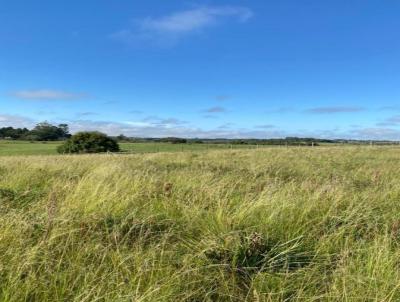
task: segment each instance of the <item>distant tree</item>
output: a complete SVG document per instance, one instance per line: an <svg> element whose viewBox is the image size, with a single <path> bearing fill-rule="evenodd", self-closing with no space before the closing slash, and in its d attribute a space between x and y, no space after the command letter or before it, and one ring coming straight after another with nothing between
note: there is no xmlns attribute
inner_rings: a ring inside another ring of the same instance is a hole
<svg viewBox="0 0 400 302"><path fill-rule="evenodd" d="M61 138L68 138L72 136L69 133L69 128L68 124L59 124L58 127L59 131L58 129Z"/></svg>
<svg viewBox="0 0 400 302"><path fill-rule="evenodd" d="M187 143L187 139L174 137L165 137L167 138L163 138L158 141L162 142L166 142L174 144L183 144Z"/></svg>
<svg viewBox="0 0 400 302"><path fill-rule="evenodd" d="M19 128L7 127L3 127L5 128L0 128L0 138L5 139L12 139L14 140L19 139L23 139L28 135L30 131L26 128Z"/></svg>
<svg viewBox="0 0 400 302"><path fill-rule="evenodd" d="M92 153L113 152L117 152L121 150L117 142L113 139L102 133L98 132L80 132L74 135L73 135L63 144L58 147L58 152L63 154L72 153Z"/></svg>
<svg viewBox="0 0 400 302"><path fill-rule="evenodd" d="M129 140L129 138L122 134L119 135L115 138L119 141L125 141Z"/></svg>
<svg viewBox="0 0 400 302"><path fill-rule="evenodd" d="M38 140L43 141L49 141L62 140L67 138L70 136L69 133L68 125L66 124L61 124L57 126L55 126L47 122L44 122L37 124L33 130L31 131L30 135Z"/></svg>

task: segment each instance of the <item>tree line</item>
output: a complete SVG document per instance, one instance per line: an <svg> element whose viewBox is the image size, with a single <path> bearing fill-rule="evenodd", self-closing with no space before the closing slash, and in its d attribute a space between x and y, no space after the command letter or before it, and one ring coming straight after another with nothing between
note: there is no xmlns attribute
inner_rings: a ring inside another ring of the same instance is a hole
<svg viewBox="0 0 400 302"><path fill-rule="evenodd" d="M387 140L366 140L344 139L327 139L323 138L301 137L269 138L271 139L254 139L250 138L246 139L239 139L217 138L213 139L207 138L182 138L176 137L154 138L132 137L128 137L121 135L114 138L120 142L143 143L151 142L158 143L185 144L219 144L242 145L271 145L278 146L276 145L285 146L316 146L330 144L340 144L363 145L369 144L378 145L398 145L400 142Z"/></svg>
<svg viewBox="0 0 400 302"><path fill-rule="evenodd" d="M68 139L71 136L69 132L69 126L66 124L53 125L47 122L42 122L37 124L34 128L30 130L26 128L20 128L6 127L0 128L0 139L18 140L41 141L59 141Z"/></svg>
<svg viewBox="0 0 400 302"><path fill-rule="evenodd" d="M282 138L260 139L234 139L218 138L214 139L200 138L186 138L172 137L156 138L128 137L122 134L121 135L112 137L115 141L122 142L140 143L151 142L178 144L223 144L246 145L276 145L299 146L317 146L320 144L359 144L392 145L399 142L380 140L359 140L337 139L324 139L305 137L290 137ZM0 128L0 139L38 141L63 141L70 138L69 127L67 124L63 124L53 125L47 122L40 122L33 129L6 127Z"/></svg>
<svg viewBox="0 0 400 302"><path fill-rule="evenodd" d="M121 135L116 137L117 141L134 142L155 142L177 144L220 144L243 145L288 145L317 146L322 143L335 143L335 140L322 139L308 138L290 137L275 139L226 139L222 138L212 139L190 138L169 137L161 138L131 138Z"/></svg>

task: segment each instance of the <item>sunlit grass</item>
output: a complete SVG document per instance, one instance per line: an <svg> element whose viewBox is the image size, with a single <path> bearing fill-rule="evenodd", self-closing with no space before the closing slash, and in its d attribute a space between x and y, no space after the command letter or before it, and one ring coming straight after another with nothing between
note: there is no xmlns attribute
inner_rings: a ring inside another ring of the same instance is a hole
<svg viewBox="0 0 400 302"><path fill-rule="evenodd" d="M219 144L182 144L160 143L149 142L145 143L128 143L122 142L120 145L122 153L146 153L169 152L196 151L219 150L242 149L271 148L271 146L241 145ZM27 155L57 155L57 146L61 145L61 142L39 142L17 141L12 141L2 140L0 143L0 156Z"/></svg>
<svg viewBox="0 0 400 302"><path fill-rule="evenodd" d="M400 148L337 147L333 148L281 148L123 155L0 157L0 301L400 301Z"/></svg>

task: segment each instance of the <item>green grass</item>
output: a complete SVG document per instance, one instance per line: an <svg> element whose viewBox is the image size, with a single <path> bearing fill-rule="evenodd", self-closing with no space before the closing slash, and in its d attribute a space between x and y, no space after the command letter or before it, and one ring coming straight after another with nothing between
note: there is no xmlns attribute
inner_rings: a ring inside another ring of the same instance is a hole
<svg viewBox="0 0 400 302"><path fill-rule="evenodd" d="M123 152L132 153L145 153L168 152L191 151L195 151L221 149L252 149L257 148L257 146L247 145L239 145L217 144L181 144L159 143L119 143ZM21 155L53 155L57 154L57 147L62 143L58 142L37 142L15 141L0 141L0 156Z"/></svg>
<svg viewBox="0 0 400 302"><path fill-rule="evenodd" d="M248 149L265 148L269 146L245 145L216 144L182 144L160 143L120 143L122 151L128 152L139 153L145 153L168 152L193 151L220 150L241 149Z"/></svg>
<svg viewBox="0 0 400 302"><path fill-rule="evenodd" d="M11 155L46 155L57 154L56 148L61 143L57 142L37 142L13 141L0 141L0 156Z"/></svg>
<svg viewBox="0 0 400 302"><path fill-rule="evenodd" d="M0 301L345 301L400 301L400 148L326 147L322 148L270 148L254 150L212 150L208 151L127 155L40 156L0 156Z"/></svg>

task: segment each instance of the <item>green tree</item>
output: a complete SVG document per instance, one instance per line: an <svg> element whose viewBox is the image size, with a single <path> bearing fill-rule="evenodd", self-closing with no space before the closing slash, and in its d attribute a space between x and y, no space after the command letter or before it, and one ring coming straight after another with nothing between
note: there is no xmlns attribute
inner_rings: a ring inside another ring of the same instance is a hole
<svg viewBox="0 0 400 302"><path fill-rule="evenodd" d="M58 152L63 154L70 153L90 153L113 152L117 152L121 150L117 142L113 139L102 133L98 132L80 132L71 136L65 143L58 147Z"/></svg>
<svg viewBox="0 0 400 302"><path fill-rule="evenodd" d="M59 124L58 126L58 130L61 137L64 138L68 138L72 135L69 134L69 128L68 124Z"/></svg>
<svg viewBox="0 0 400 302"><path fill-rule="evenodd" d="M0 138L5 139L5 138L14 139L23 139L28 135L30 131L26 128L19 128L7 127L3 127L5 128L0 128Z"/></svg>
<svg viewBox="0 0 400 302"><path fill-rule="evenodd" d="M121 134L116 137L117 141L128 141L129 139L129 138L122 134Z"/></svg>
<svg viewBox="0 0 400 302"><path fill-rule="evenodd" d="M55 126L45 121L36 125L34 129L30 133L32 136L37 138L37 140L46 141L52 141L65 139L69 137L69 133L68 126L67 124L60 124L59 126Z"/></svg>

